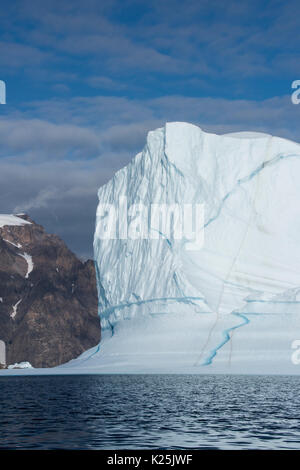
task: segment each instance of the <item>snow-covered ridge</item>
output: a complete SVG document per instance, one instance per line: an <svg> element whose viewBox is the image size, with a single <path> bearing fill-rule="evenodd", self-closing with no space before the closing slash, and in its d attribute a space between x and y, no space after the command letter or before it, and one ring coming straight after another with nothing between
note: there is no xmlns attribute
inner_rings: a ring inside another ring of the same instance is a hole
<svg viewBox="0 0 300 470"><path fill-rule="evenodd" d="M11 313L11 318L13 318L14 319L17 314L17 310L20 303L21 303L22 299L20 299L13 307L13 309Z"/></svg>
<svg viewBox="0 0 300 470"><path fill-rule="evenodd" d="M4 239L4 241L19 249L23 247L22 246L20 243L17 243L17 244L10 241L11 240Z"/></svg>
<svg viewBox="0 0 300 470"><path fill-rule="evenodd" d="M4 227L5 226L16 226L31 225L31 222L17 216L25 215L23 214L14 215L4 214L0 214L0 228ZM31 255L25 252L23 253L19 253L19 257L20 256L26 261L27 265L27 271L25 275L25 277L27 280L34 267L34 265L33 260ZM4 241L17 248L17 249L21 249L22 247L23 246L19 243L15 243L11 241L4 238ZM14 317L15 315L16 314L12 315Z"/></svg>
<svg viewBox="0 0 300 470"><path fill-rule="evenodd" d="M32 223L28 221L21 218L16 215L8 214L0 214L0 228L6 226L20 226L28 224L30 224Z"/></svg>
<svg viewBox="0 0 300 470"><path fill-rule="evenodd" d="M32 256L27 253L23 253L19 255L27 262L27 271L25 277L27 280L32 270L33 272L34 265L33 261Z"/></svg>
<svg viewBox="0 0 300 470"><path fill-rule="evenodd" d="M103 219L97 216L94 245L98 279L99 308L104 334L98 357L99 364L113 364L112 356L119 357L134 370L133 362L138 361L142 368L158 357L157 367L164 363L176 368L175 352L180 351L179 360L190 366L215 366L229 362L240 364L267 360L270 364L285 363L286 369L291 366L291 343L300 327L300 184L300 145L289 140L258 133L240 133L217 135L204 132L198 127L187 123L167 123L164 128L149 132L145 148L124 168L116 173L113 179L99 189L99 204L117 204L121 197L126 197L129 204L205 204L205 244L201 251L189 252L185 250L186 240L170 240L164 237L158 240L100 239L99 235Z"/></svg>

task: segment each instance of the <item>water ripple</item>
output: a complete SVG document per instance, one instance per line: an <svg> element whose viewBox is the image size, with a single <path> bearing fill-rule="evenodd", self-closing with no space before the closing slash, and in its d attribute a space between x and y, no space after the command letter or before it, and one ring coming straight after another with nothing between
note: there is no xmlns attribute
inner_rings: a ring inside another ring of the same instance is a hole
<svg viewBox="0 0 300 470"><path fill-rule="evenodd" d="M298 404L300 389L300 377L168 375L96 376L0 377L0 448L51 449L257 449L300 449L300 408Z"/></svg>

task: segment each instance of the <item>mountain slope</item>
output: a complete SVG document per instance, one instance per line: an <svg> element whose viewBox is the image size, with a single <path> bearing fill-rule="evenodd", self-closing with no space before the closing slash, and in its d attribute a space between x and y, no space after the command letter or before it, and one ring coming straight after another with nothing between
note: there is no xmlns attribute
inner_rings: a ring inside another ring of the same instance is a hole
<svg viewBox="0 0 300 470"><path fill-rule="evenodd" d="M71 252L60 238L46 233L42 226L35 223L26 215L10 216L0 214L0 339L6 342L7 364L28 361L35 367L52 367L68 361L99 342L100 338L100 328L97 310L97 293L94 264L91 260L83 263Z"/></svg>

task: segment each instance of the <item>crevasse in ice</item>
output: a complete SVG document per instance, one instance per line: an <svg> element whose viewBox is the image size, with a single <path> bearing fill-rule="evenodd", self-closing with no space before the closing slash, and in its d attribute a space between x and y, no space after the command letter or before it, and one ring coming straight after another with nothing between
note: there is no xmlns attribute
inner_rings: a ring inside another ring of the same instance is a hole
<svg viewBox="0 0 300 470"><path fill-rule="evenodd" d="M187 239L172 239L162 232L159 239L104 239L100 237L104 214L98 211L94 242L94 250L98 281L99 309L102 325L102 340L99 347L84 354L80 359L86 366L105 372L264 372L299 372L292 360L293 342L300 338L300 145L294 142L260 133L241 133L221 135L210 134L191 124L174 122L149 133L144 150L133 159L130 164L116 173L113 179L99 189L99 204L116 204L126 196L128 208L134 204L204 204L204 244L200 250L187 249Z"/></svg>

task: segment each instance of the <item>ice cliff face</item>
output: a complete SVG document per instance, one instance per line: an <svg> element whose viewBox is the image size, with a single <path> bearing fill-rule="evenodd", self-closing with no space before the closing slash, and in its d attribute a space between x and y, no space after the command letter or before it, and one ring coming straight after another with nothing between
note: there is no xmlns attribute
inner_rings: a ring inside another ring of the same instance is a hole
<svg viewBox="0 0 300 470"><path fill-rule="evenodd" d="M99 190L99 202L94 243L95 258L98 277L99 311L104 332L99 351L90 360L90 366L109 371L146 371L151 370L182 371L186 370L223 371L230 365L231 370L260 372L298 369L291 361L292 342L300 336L300 146L294 142L264 134L248 133L217 135L206 133L196 126L185 123L167 123L165 127L149 133L144 151L137 155L128 166L117 172L113 179ZM145 214L137 211L138 203L148 207L154 204L204 206L204 246L194 250L187 238L175 239L162 232L157 240L149 237L155 229ZM125 197L127 206L136 209L124 220L124 210L119 211L118 226L120 234L114 239L103 239L103 224L107 224L105 204L118 205ZM148 238L128 237L123 229L128 224L132 235L136 226L135 221L148 223Z"/></svg>

